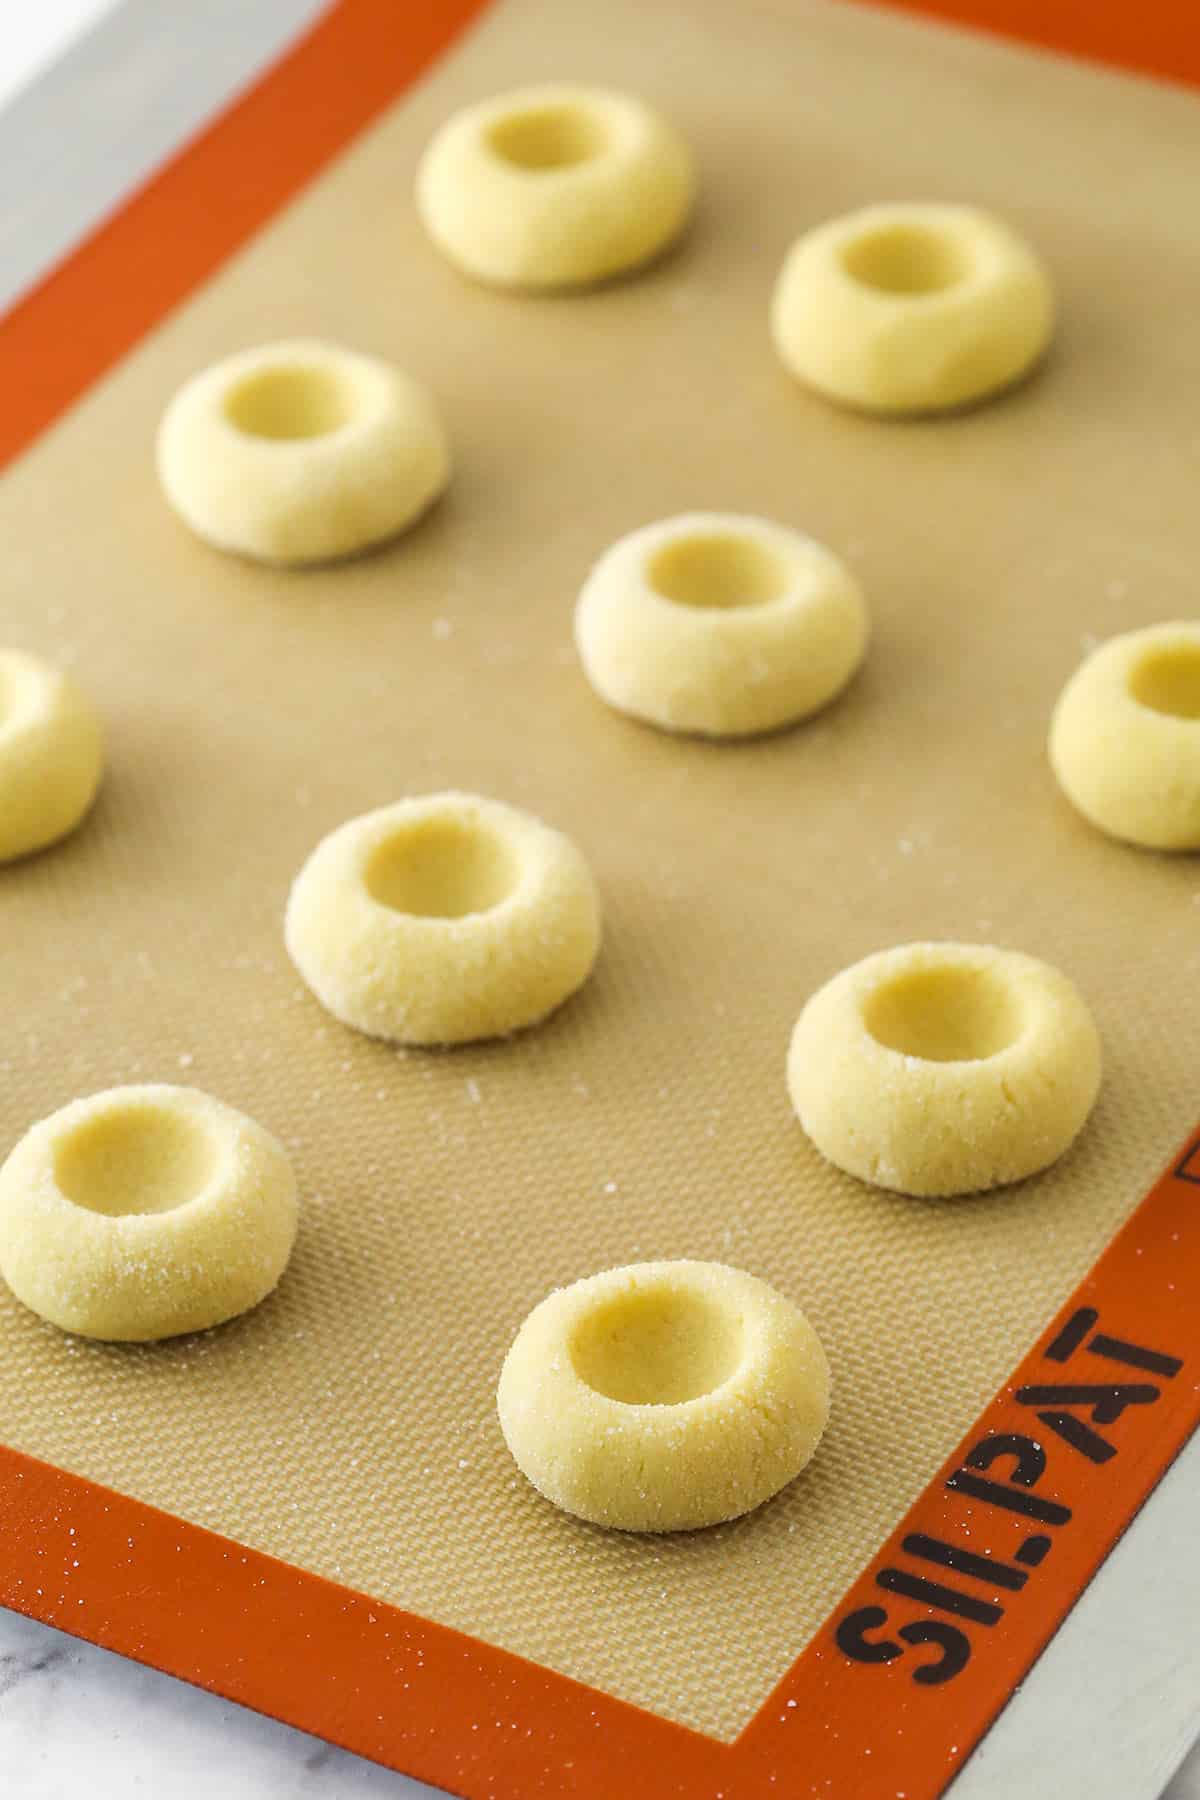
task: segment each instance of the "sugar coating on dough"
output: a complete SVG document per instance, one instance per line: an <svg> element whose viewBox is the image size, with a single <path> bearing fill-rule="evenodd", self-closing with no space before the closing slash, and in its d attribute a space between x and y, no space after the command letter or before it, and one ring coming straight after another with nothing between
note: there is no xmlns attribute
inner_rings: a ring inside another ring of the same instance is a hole
<svg viewBox="0 0 1200 1800"><path fill-rule="evenodd" d="M302 977L323 1005L341 1021L370 1035L411 1044L447 1044L506 1034L538 1022L568 998L590 974L600 943L600 903L587 862L569 839L523 811L480 796L451 792L403 800L343 824L317 846L293 884L285 920L286 945Z"/></svg>
<svg viewBox="0 0 1200 1800"><path fill-rule="evenodd" d="M659 727L721 738L767 731L801 719L827 704L845 686L863 658L869 630L866 606L858 584L843 563L817 541L768 519L707 511L679 516L639 529L616 542L592 569L579 595L575 620L576 643L585 672L596 692L612 706Z"/></svg>
<svg viewBox="0 0 1200 1800"><path fill-rule="evenodd" d="M445 432L432 397L413 379L389 363L320 341L298 339L246 350L208 367L184 384L166 409L157 438L157 465L166 499L189 527L216 547L275 564L303 564L331 560L360 552L403 531L427 510L449 481L450 457Z"/></svg>
<svg viewBox="0 0 1200 1800"><path fill-rule="evenodd" d="M1099 1089L1101 1046L1090 1012L1073 984L1054 967L1022 953L982 945L919 942L874 954L839 973L807 1001L792 1035L787 1071L789 1092L800 1122L821 1153L843 1170L875 1185L913 1195L944 1196L968 1193L1015 1181L1045 1168L1066 1150L1086 1122Z"/></svg>
<svg viewBox="0 0 1200 1800"><path fill-rule="evenodd" d="M820 225L797 239L785 261L771 301L771 331L780 357L793 375L837 402L878 414L939 411L981 400L1017 381L1044 353L1054 328L1054 298L1048 274L1033 249L1002 221L977 209L954 205L892 204L871 206Z"/></svg>
<svg viewBox="0 0 1200 1800"><path fill-rule="evenodd" d="M1049 759L1063 791L1081 813L1107 834L1139 846L1163 850L1200 850L1200 622L1179 620L1116 636L1093 651L1066 684L1054 710L1049 737Z"/></svg>
<svg viewBox="0 0 1200 1800"><path fill-rule="evenodd" d="M289 1260L297 1224L296 1182L281 1144L253 1120L197 1090L155 1083L110 1089L69 1104L30 1128L0 1168L0 1272L17 1298L48 1322L70 1332L112 1341L147 1341L211 1327L256 1305L276 1286Z"/></svg>
<svg viewBox="0 0 1200 1800"><path fill-rule="evenodd" d="M43 848L71 832L88 812L97 791L103 769L103 742L99 720L88 698L68 676L37 658L16 650L0 650L0 861L7 861Z"/></svg>
<svg viewBox="0 0 1200 1800"><path fill-rule="evenodd" d="M499 1380L497 1406L505 1440L521 1471L546 1498L580 1518L618 1529L661 1532L702 1527L739 1516L767 1500L795 1477L813 1455L828 1417L829 1369L817 1334L797 1307L771 1286L746 1272L709 1261L656 1261L607 1271L550 1293L528 1316L507 1354Z"/></svg>
<svg viewBox="0 0 1200 1800"><path fill-rule="evenodd" d="M694 180L690 153L678 133L658 113L634 96L597 87L559 82L505 93L455 113L437 132L419 163L416 193L420 215L433 242L466 274L489 284L530 289L553 289L588 284L630 270L661 252L682 230L692 207Z"/></svg>

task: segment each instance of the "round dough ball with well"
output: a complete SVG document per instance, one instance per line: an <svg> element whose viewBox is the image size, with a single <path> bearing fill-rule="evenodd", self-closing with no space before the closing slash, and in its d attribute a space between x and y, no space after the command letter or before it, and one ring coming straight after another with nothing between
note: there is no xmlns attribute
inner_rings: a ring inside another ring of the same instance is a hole
<svg viewBox="0 0 1200 1800"><path fill-rule="evenodd" d="M1200 622L1184 621L1158 625L1114 637L1094 651L1066 683L1053 714L1049 740L1049 758L1061 788L1077 809L1103 832L1138 846L1175 851L1200 849Z"/></svg>
<svg viewBox="0 0 1200 1800"><path fill-rule="evenodd" d="M352 820L332 832L314 850L293 885L284 922L287 948L300 974L321 1003L342 1022L372 1036L418 1045L450 1044L511 1033L543 1019L573 994L591 972L600 944L600 903L587 862L571 840L521 810L474 795L452 792L407 799Z"/></svg>
<svg viewBox="0 0 1200 1800"><path fill-rule="evenodd" d="M16 650L0 650L0 863L25 855L58 841L78 825L92 804L103 773L103 746L100 722L88 698L68 676L37 658Z"/></svg>
<svg viewBox="0 0 1200 1800"><path fill-rule="evenodd" d="M664 729L720 737L746 736L795 722L827 704L845 686L862 660L868 637L868 616L860 587L841 560L813 539L769 520L736 514L694 513L655 523L623 537L602 556L585 581L576 606L575 636L584 671L596 692L613 707Z"/></svg>
<svg viewBox="0 0 1200 1800"><path fill-rule="evenodd" d="M197 1090L158 1084L120 1087L75 1101L31 1127L0 1168L0 1272L17 1298L45 1320L69 1332L111 1341L148 1341L212 1327L258 1304L277 1285L291 1254L297 1223L296 1185L288 1159L279 1143L253 1120Z"/></svg>
<svg viewBox="0 0 1200 1800"><path fill-rule="evenodd" d="M807 1001L793 1033L787 1067L789 1092L800 1122L820 1152L839 1168L869 1183L920 1197L964 1194L1019 1180L1049 1166L1070 1146L1091 1112L1100 1084L1102 1050L1092 1016L1074 985L1055 968L1024 954L988 946L952 943L917 943L879 952L840 972Z"/></svg>
<svg viewBox="0 0 1200 1800"><path fill-rule="evenodd" d="M191 529L218 548L274 564L309 564L346 557L394 537L424 513L446 486L451 466L446 436L434 402L424 388L390 363L315 340L292 340L240 352L202 371L180 388L165 412L156 441L158 472L168 502Z"/></svg>
<svg viewBox="0 0 1200 1800"><path fill-rule="evenodd" d="M817 1334L798 1308L770 1285L741 1270L710 1262L681 1260L652 1262L606 1271L550 1293L525 1320L505 1360L498 1385L498 1413L505 1440L521 1471L547 1499L582 1519L621 1530L662 1532L711 1526L753 1510L789 1483L812 1458L829 1412L829 1369Z"/></svg>
<svg viewBox="0 0 1200 1800"><path fill-rule="evenodd" d="M977 209L954 205L874 205L821 225L801 237L789 252L775 288L770 326L779 356L792 374L836 402L878 414L931 413L977 402L1015 383L1044 354L1053 331L1054 301L1049 275L1031 247L1002 221Z"/></svg>
<svg viewBox="0 0 1200 1800"><path fill-rule="evenodd" d="M512 91L458 111L440 128L420 161L416 201L426 229L438 248L467 275L491 284L528 289L555 289L594 283L646 263L680 234L692 208L694 181L691 156L682 138L658 113L634 96L597 87L560 83Z"/></svg>

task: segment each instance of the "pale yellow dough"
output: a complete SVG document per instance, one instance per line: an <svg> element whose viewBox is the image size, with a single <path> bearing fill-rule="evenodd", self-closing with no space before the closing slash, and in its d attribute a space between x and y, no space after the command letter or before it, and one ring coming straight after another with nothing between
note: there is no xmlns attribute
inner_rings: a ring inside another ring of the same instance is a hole
<svg viewBox="0 0 1200 1800"><path fill-rule="evenodd" d="M297 1230L296 1188L288 1158L279 1143L253 1120L195 1089L150 1084L113 1089L73 1102L31 1127L0 1169L0 1272L17 1298L47 1321L70 1332L110 1341L148 1341L211 1327L256 1305L276 1286L287 1264Z"/></svg>
<svg viewBox="0 0 1200 1800"><path fill-rule="evenodd" d="M817 1333L795 1305L761 1279L717 1263L681 1260L653 1262L606 1271L549 1294L525 1320L503 1364L497 1398L500 1423L510 1451L525 1476L547 1499L580 1518L617 1529L658 1532L704 1527L750 1512L788 1484L810 1460L827 1422L830 1373Z"/></svg>
<svg viewBox="0 0 1200 1800"><path fill-rule="evenodd" d="M386 362L316 340L292 340L240 352L202 371L183 386L168 405L157 438L157 465L166 498L187 525L218 548L276 564L307 564L349 556L395 536L422 515L446 486L450 470L449 448L439 414L430 395L404 372Z"/></svg>
<svg viewBox="0 0 1200 1800"><path fill-rule="evenodd" d="M1044 353L1054 328L1054 298L1048 274L1033 249L1000 219L970 207L933 204L874 205L816 227L796 241L782 267L771 309L771 330L780 356L793 375L837 402L881 415L932 412L976 402L1016 382Z"/></svg>
<svg viewBox="0 0 1200 1800"><path fill-rule="evenodd" d="M1025 954L984 946L944 942L910 944L869 956L837 975L808 1000L792 1036L787 1072L790 1095L802 1125L819 1150L842 1170L879 1186L918 1196L955 1196L1019 1180L1048 1166L1066 1150L1083 1126L1097 1096L1101 1071L1100 1041L1089 1011L1073 984L1054 968Z"/></svg>
<svg viewBox="0 0 1200 1800"><path fill-rule="evenodd" d="M589 573L576 606L575 634L582 665L595 691L612 706L662 728L723 738L769 731L804 717L828 703L844 687L862 660L868 637L867 610L858 584L838 558L811 538L769 520L736 514L694 513L662 521L631 533L612 546Z"/></svg>
<svg viewBox="0 0 1200 1800"><path fill-rule="evenodd" d="M46 847L74 829L92 805L104 766L100 722L89 700L67 675L36 658L16 650L0 650L0 863Z"/></svg>
<svg viewBox="0 0 1200 1800"><path fill-rule="evenodd" d="M293 884L285 920L286 945L300 973L321 1003L342 1022L372 1036L418 1045L449 1044L511 1033L545 1018L581 985L593 966L600 944L600 903L588 865L572 841L523 811L469 794L451 792L404 800L345 823L319 843Z"/></svg>
<svg viewBox="0 0 1200 1800"><path fill-rule="evenodd" d="M1049 757L1062 790L1084 816L1106 833L1139 846L1163 850L1200 850L1200 622L1182 621L1153 626L1113 638L1094 651L1066 683L1054 712L1049 736Z"/></svg>
<svg viewBox="0 0 1200 1800"><path fill-rule="evenodd" d="M455 113L434 136L419 165L416 192L420 215L435 245L467 275L491 284L529 289L555 289L592 283L638 266L662 251L681 231L691 211L694 183L691 156L681 136L657 113L634 96L597 87L561 83L531 87L500 95Z"/></svg>

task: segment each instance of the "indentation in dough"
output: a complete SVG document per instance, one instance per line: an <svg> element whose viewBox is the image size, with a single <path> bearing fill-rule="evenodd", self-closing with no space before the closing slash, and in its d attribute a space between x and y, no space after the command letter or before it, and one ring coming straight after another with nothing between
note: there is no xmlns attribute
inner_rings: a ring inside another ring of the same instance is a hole
<svg viewBox="0 0 1200 1800"><path fill-rule="evenodd" d="M71 1103L30 1127L0 1166L0 1272L17 1299L45 1320L67 1331L109 1341L147 1342L212 1327L259 1303L279 1282L291 1253L297 1226L296 1183L283 1146L252 1120L197 1090L156 1083L103 1091Z"/></svg>
<svg viewBox="0 0 1200 1800"><path fill-rule="evenodd" d="M796 1477L816 1449L829 1412L829 1369L816 1332L794 1303L753 1275L724 1265L683 1260L654 1262L605 1271L556 1290L534 1307L513 1341L500 1374L496 1400L502 1431L520 1470L548 1499L579 1517L626 1531L670 1531L704 1527L745 1514Z"/></svg>
<svg viewBox="0 0 1200 1800"><path fill-rule="evenodd" d="M325 1006L346 1024L374 1036L412 1044L448 1044L507 1034L537 1023L567 999L588 976L600 946L600 904L587 863L572 842L528 814L476 795L452 792L408 799L347 822L319 843L292 886L285 922L286 946L305 981Z"/></svg>
<svg viewBox="0 0 1200 1800"><path fill-rule="evenodd" d="M532 107L514 112L497 120L488 131L488 142L493 152L504 161L524 170L543 171L573 166L590 160L609 149L610 133L603 119L581 104L562 103Z"/></svg>
<svg viewBox="0 0 1200 1800"><path fill-rule="evenodd" d="M1080 994L1061 972L1031 956L994 946L934 942L903 945L871 955L836 975L807 1000L794 1029L787 1064L788 1087L799 1120L819 1151L848 1174L896 1191L921 1196L962 1195L1017 1181L1046 1168L1070 1146L1090 1115L1101 1080L1101 1046L1094 1022Z"/></svg>
<svg viewBox="0 0 1200 1800"><path fill-rule="evenodd" d="M840 255L846 272L860 284L887 293L916 295L939 292L955 285L969 275L973 263L960 238L950 233L914 224L892 224L866 232L845 244Z"/></svg>
<svg viewBox="0 0 1200 1800"><path fill-rule="evenodd" d="M170 1212L189 1203L211 1182L219 1153L208 1128L196 1118L142 1102L89 1117L57 1145L54 1173L62 1193L76 1205L110 1217Z"/></svg>
<svg viewBox="0 0 1200 1800"><path fill-rule="evenodd" d="M1052 716L1048 747L1052 766L1063 792L1084 817L1113 837L1153 850L1194 851L1200 848L1200 621L1177 619L1114 637L1091 652L1063 687Z"/></svg>
<svg viewBox="0 0 1200 1800"><path fill-rule="evenodd" d="M501 94L456 112L436 133L420 162L416 182L417 203L424 225L438 248L468 276L508 288L550 290L585 286L630 271L660 253L682 230L691 210L694 181L690 151L667 121L634 96L594 86L553 82Z"/></svg>
<svg viewBox="0 0 1200 1800"><path fill-rule="evenodd" d="M771 307L771 330L781 358L793 375L837 402L878 414L934 413L975 403L1015 383L1044 354L1053 329L1054 297L1048 274L1033 249L1002 221L975 208L940 204L902 203L867 207L807 231L791 248L777 281Z"/></svg>
<svg viewBox="0 0 1200 1800"><path fill-rule="evenodd" d="M801 719L827 704L847 684L862 658L868 637L868 615L858 584L838 558L813 540L774 522L743 514L690 513L642 527L614 543L591 570L576 602L575 637L583 667L595 691L611 706L662 728L726 739L754 735Z"/></svg>
<svg viewBox="0 0 1200 1800"><path fill-rule="evenodd" d="M1023 1028L1022 1011L1009 985L987 968L949 965L915 969L884 983L869 996L864 1006L864 1023L877 1042L904 1055L934 1062L980 1061L998 1054L1017 1040Z"/></svg>
<svg viewBox="0 0 1200 1800"><path fill-rule="evenodd" d="M671 1406L699 1398L721 1386L735 1371L742 1357L743 1330L739 1313L703 1294L663 1283L629 1290L604 1300L581 1318L572 1335L568 1349L577 1373L590 1388L611 1399L635 1405Z"/></svg>
<svg viewBox="0 0 1200 1800"><path fill-rule="evenodd" d="M311 439L331 434L349 423L357 409L356 397L349 383L332 369L283 364L255 372L232 388L225 399L226 418L240 431L252 437L279 440Z"/></svg>
<svg viewBox="0 0 1200 1800"><path fill-rule="evenodd" d="M1129 686L1133 697L1141 704L1161 714L1185 720L1200 720L1200 643L1181 643L1153 650L1131 669Z"/></svg>
<svg viewBox="0 0 1200 1800"><path fill-rule="evenodd" d="M466 820L433 816L405 823L373 852L366 869L366 887L375 901L399 913L430 918L456 919L488 912L508 898L520 881L520 864L512 849L480 819Z"/></svg>
<svg viewBox="0 0 1200 1800"><path fill-rule="evenodd" d="M647 578L657 592L677 604L694 608L723 609L758 606L776 599L789 587L790 573L783 557L760 541L728 531L681 537L668 542L649 559Z"/></svg>
<svg viewBox="0 0 1200 1800"><path fill-rule="evenodd" d="M157 468L167 501L193 531L219 548L285 567L322 562L360 553L393 537L413 524L443 491L450 474L449 448L435 402L419 384L391 364L317 339L293 339L241 351L196 374L179 389L164 412L157 439Z"/></svg>

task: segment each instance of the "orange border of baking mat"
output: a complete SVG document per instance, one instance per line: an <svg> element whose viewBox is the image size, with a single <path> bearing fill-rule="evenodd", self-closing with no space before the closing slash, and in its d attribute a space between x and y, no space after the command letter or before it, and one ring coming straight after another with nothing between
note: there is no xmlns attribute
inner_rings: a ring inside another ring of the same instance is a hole
<svg viewBox="0 0 1200 1800"><path fill-rule="evenodd" d="M470 1796L558 1794L609 1800L617 1784L632 1795L726 1795L732 1800L834 1793L891 1800L900 1774L908 1800L936 1800L1200 1421L1200 1318L1190 1297L1200 1282L1200 1134L1158 1184L739 1738L720 1743L496 1648L308 1573L0 1445L0 1603L191 1681L413 1775ZM280 207L434 59L481 8L481 0L445 0L399 13L395 0L341 0L294 49L0 322L0 465L14 457ZM1175 4L1046 9L1040 0L922 0L910 7L1185 79L1200 80L1200 47ZM313 1653L289 1658L280 1647L303 1644Z"/></svg>
<svg viewBox="0 0 1200 1800"><path fill-rule="evenodd" d="M1200 23L1192 0L1076 0L869 0L873 3L1006 37L1019 39L1048 49L1189 84L1200 85Z"/></svg>
<svg viewBox="0 0 1200 1800"><path fill-rule="evenodd" d="M183 299L190 295L434 62L485 6L488 0L338 0L264 76L169 161L0 320L0 369L11 383L0 413L0 470L24 449Z"/></svg>

